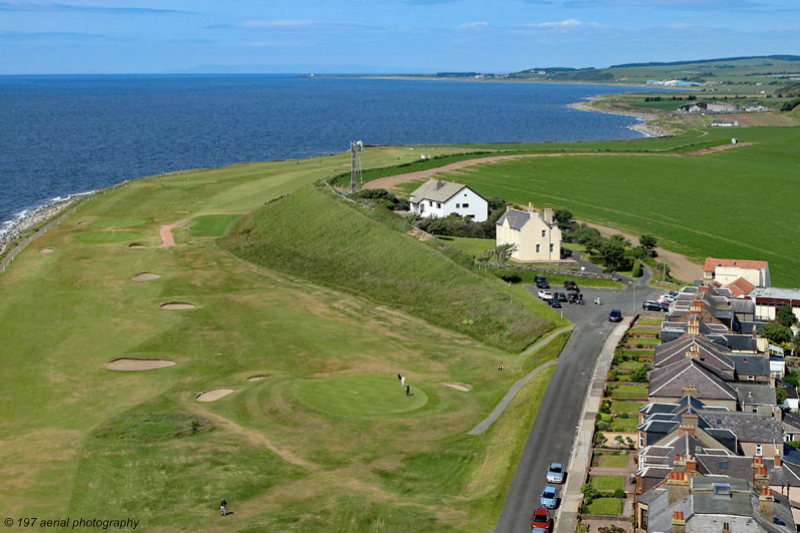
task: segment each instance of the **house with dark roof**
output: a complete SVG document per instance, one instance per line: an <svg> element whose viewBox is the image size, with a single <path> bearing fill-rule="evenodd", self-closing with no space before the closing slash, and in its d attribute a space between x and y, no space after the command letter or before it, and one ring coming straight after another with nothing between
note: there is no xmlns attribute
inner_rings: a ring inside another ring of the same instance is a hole
<svg viewBox="0 0 800 533"><path fill-rule="evenodd" d="M735 367L735 378L739 381L762 382L770 382L771 375L770 360L769 356L765 354L732 354L727 354L727 358L732 361Z"/></svg>
<svg viewBox="0 0 800 533"><path fill-rule="evenodd" d="M562 233L558 227L553 208L535 209L530 203L526 210L521 210L508 207L506 212L496 221L496 246L511 244L516 246L510 257L518 262L550 262L561 261L561 249Z"/></svg>
<svg viewBox="0 0 800 533"><path fill-rule="evenodd" d="M662 403L677 402L684 396L689 394L701 400L706 405L725 407L731 410L736 410L738 399L736 392L726 381L725 376L720 370L699 359L692 358L685 359L665 367L655 369L651 372L648 390L648 401L652 402L656 401Z"/></svg>
<svg viewBox="0 0 800 533"><path fill-rule="evenodd" d="M410 194L409 199L411 212L423 217L444 218L452 214L456 214L461 217L469 218L477 222L482 222L488 220L488 202L480 195L465 185L454 182L448 182L437 179L431 179Z"/></svg>
<svg viewBox="0 0 800 533"><path fill-rule="evenodd" d="M728 356L732 353L726 347L711 341L703 335L686 333L676 339L663 343L655 347L654 364L655 368L665 367L688 358L696 358L716 368L733 379L735 370L735 366Z"/></svg>

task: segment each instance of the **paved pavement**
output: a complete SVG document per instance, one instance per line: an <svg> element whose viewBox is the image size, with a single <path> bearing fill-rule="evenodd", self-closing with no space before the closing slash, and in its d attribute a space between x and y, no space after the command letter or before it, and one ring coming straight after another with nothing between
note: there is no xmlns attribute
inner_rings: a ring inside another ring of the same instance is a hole
<svg viewBox="0 0 800 533"><path fill-rule="evenodd" d="M498 533L530 531L530 518L545 484L545 473L550 462L569 464L574 444L581 445L579 429L585 402L598 357L602 348L617 325L607 321L608 313L613 308L620 308L627 321L641 310L642 300L656 296L662 290L646 287L650 274L646 269L646 275L622 290L595 289L591 288L581 289L587 303L583 306L564 304L563 314L576 325L557 362L556 369L548 387L524 448L496 527ZM598 305L591 303L598 295L604 304ZM566 514L559 522L570 522ZM571 476L568 475L566 487L570 487ZM536 290L530 286L531 293L536 294Z"/></svg>

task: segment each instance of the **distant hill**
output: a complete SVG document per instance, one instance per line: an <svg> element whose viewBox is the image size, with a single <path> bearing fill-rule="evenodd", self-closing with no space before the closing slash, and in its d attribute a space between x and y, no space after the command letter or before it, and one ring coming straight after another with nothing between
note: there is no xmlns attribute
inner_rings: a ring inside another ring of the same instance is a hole
<svg viewBox="0 0 800 533"><path fill-rule="evenodd" d="M738 57L665 62L634 63L615 65L602 69L591 68L573 69L560 67L554 68L533 68L508 75L510 79L524 79L548 81L589 81L594 82L642 84L652 81L678 80L708 85L776 85L793 84L800 81L800 55L770 55L768 56Z"/></svg>

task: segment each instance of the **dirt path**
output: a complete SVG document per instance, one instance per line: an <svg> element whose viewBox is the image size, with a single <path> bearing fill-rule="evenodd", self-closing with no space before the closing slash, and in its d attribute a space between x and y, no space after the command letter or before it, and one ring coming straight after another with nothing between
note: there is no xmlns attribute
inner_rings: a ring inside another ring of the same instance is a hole
<svg viewBox="0 0 800 533"><path fill-rule="evenodd" d="M163 242L159 247L160 248L172 247L176 245L172 234L172 230L177 227L182 225L189 221L184 220L182 221L168 225L160 225L160 235Z"/></svg>
<svg viewBox="0 0 800 533"><path fill-rule="evenodd" d="M754 144L750 142L742 142L736 145L731 144L718 146L687 153L664 154L644 153L639 152L633 153L619 152L597 153L584 153L580 152L568 153L551 153L491 156L460 161L439 167L372 180L364 184L363 189L374 189L383 188L388 190L397 188L400 184L431 178L437 174L450 172L469 167L508 160L544 157L579 156L617 156L621 155L632 156L679 157L701 156L738 147L748 146Z"/></svg>
<svg viewBox="0 0 800 533"><path fill-rule="evenodd" d="M689 260L686 256L657 247L656 250L660 257L666 259L671 268L671 275L675 278L687 282L691 282L696 279L701 279L703 276L703 267ZM607 237L614 234L621 234L635 246L639 245L639 238L633 235L609 226L605 226L593 223L585 222L589 226L598 229L602 235Z"/></svg>

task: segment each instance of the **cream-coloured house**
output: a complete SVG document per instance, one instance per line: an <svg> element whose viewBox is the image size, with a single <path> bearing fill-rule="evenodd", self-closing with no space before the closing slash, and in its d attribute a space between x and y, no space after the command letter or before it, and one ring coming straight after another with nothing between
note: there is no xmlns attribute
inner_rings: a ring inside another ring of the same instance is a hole
<svg viewBox="0 0 800 533"><path fill-rule="evenodd" d="M723 286L733 283L739 278L743 278L756 287L771 287L771 282L768 262L764 261L727 259L718 259L710 257L706 259L704 267L704 279L716 281Z"/></svg>
<svg viewBox="0 0 800 533"><path fill-rule="evenodd" d="M543 210L534 209L530 203L526 211L510 208L496 222L496 245L513 244L517 246L511 256L514 260L522 262L553 261L560 261L562 234L557 225L556 219L552 208L547 207Z"/></svg>

